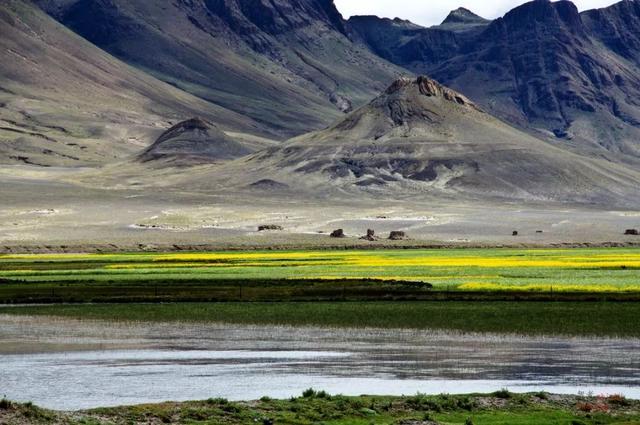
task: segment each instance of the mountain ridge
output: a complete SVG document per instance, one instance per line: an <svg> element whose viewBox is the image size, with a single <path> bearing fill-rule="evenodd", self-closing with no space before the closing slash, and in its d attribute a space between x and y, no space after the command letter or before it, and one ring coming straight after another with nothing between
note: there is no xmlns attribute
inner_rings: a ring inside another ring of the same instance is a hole
<svg viewBox="0 0 640 425"><path fill-rule="evenodd" d="M597 157L604 156L614 161L637 165L640 161L640 104L635 100L640 94L640 33L634 23L640 23L640 7L638 1L623 1L608 8L579 12L573 3L566 1L535 0L516 7L502 17L479 26L464 25L451 29L441 26L414 30L410 33L390 28L387 21L369 19L365 27L358 19L348 21L353 31L361 34L372 50L391 61L418 73L425 73L464 93L483 107L510 123L545 138L555 145ZM378 32L376 37L366 36Z"/></svg>
<svg viewBox="0 0 640 425"><path fill-rule="evenodd" d="M261 123L267 134L277 134L283 139L326 126L343 113L366 102L402 71L348 38L344 21L331 0L254 0L195 0L171 2L148 2L141 0L37 0L38 4L71 29L125 62L206 101L226 108Z"/></svg>

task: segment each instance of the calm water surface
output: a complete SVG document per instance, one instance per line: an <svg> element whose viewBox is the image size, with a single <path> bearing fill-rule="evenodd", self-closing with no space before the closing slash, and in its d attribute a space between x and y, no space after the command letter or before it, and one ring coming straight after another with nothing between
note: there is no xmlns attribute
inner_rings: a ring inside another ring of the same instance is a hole
<svg viewBox="0 0 640 425"><path fill-rule="evenodd" d="M239 400L256 399L266 395L276 398L284 398L299 394L308 387L349 395L372 394L397 395L405 394L489 392L504 388L519 392L543 390L560 393L622 393L629 397L640 398L640 340L540 338L400 330L353 330L225 325L163 324L128 324L0 315L0 393L13 400L32 401L44 407L65 410L171 400L195 400L217 397Z"/></svg>

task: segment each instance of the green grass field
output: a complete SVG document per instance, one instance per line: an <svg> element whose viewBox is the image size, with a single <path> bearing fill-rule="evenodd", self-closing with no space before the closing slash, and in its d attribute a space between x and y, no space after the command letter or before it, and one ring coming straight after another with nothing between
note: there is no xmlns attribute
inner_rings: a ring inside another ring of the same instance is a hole
<svg viewBox="0 0 640 425"><path fill-rule="evenodd" d="M640 292L640 249L603 248L599 249L453 249L447 250L313 251L176 253L97 254L7 255L0 256L0 280L6 284L12 282L35 283L66 283L188 282L193 281L214 283L218 281L287 280L312 281L349 279L353 281L363 280L423 282L431 284L435 290L464 291L603 292Z"/></svg>
<svg viewBox="0 0 640 425"><path fill-rule="evenodd" d="M640 303L636 302L640 297L640 249L570 249L566 250L460 249L455 250L313 251L103 254L8 255L0 256L0 303L110 303L104 306L94 305L3 308L0 312L12 314L44 314L110 320L135 320L225 322L231 323L434 329L503 333L620 336L640 337Z"/></svg>
<svg viewBox="0 0 640 425"><path fill-rule="evenodd" d="M48 306L0 307L0 314L52 316L91 320L147 322L222 323L301 326L435 329L468 332L514 333L524 335L568 335L624 337L640 337L640 303L632 302L617 303L605 302L381 302L218 303L121 304L54 305Z"/></svg>
<svg viewBox="0 0 640 425"><path fill-rule="evenodd" d="M426 425L597 425L611 424L626 425L640 424L639 402L619 396L600 397L594 396L556 396L544 393L520 395L502 391L487 395L446 395L432 396L418 395L406 397L376 397L366 396L356 397L334 396L309 389L302 396L284 400L263 399L253 402L231 402L224 399L213 399L197 402L152 404L98 409L82 412L53 412L28 404L13 403L6 400L0 402L0 423L89 425L110 424L158 424L163 423L201 425L279 424L288 425Z"/></svg>

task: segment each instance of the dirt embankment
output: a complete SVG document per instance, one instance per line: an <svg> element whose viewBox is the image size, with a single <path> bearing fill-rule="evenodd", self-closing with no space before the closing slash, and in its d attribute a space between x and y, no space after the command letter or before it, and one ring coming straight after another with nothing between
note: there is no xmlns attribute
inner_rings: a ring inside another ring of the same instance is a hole
<svg viewBox="0 0 640 425"><path fill-rule="evenodd" d="M112 253L135 252L194 252L226 250L231 251L272 250L276 251L281 250L303 249L316 250L336 250L359 249L366 250L389 249L438 249L475 248L611 248L629 248L640 247L640 241L618 242L593 242L527 243L444 243L414 240L392 241L393 240L368 241L355 238L349 238L341 240L313 241L306 243L295 242L291 243L279 242L275 244L268 243L268 241L227 243L195 244L167 244L163 243L155 244L148 243L132 244L71 244L67 245L49 244L0 245L0 254L37 254L60 253Z"/></svg>

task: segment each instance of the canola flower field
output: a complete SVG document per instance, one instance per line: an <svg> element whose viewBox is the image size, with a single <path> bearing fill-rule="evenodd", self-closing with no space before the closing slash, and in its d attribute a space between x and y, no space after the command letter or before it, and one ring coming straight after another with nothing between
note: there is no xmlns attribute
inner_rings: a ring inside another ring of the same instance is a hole
<svg viewBox="0 0 640 425"><path fill-rule="evenodd" d="M308 281L369 279L382 282L388 281L421 282L432 284L434 289L458 291L623 292L640 292L640 249L628 248L599 248L595 249L487 249L344 251L276 251L176 253L4 255L0 255L0 285L18 282L26 284L100 282L112 283L170 281L175 283L197 280L215 284L216 280L232 281L271 280L278 281L297 280Z"/></svg>

